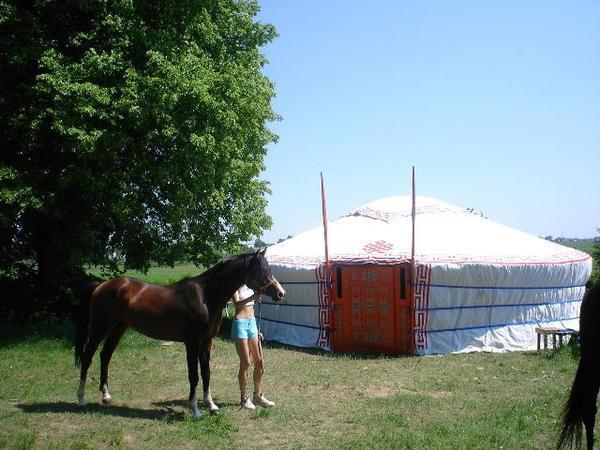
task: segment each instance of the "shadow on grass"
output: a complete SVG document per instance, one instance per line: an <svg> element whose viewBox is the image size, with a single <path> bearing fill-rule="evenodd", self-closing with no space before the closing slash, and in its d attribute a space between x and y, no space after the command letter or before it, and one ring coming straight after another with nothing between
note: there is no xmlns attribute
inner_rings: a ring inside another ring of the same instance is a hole
<svg viewBox="0 0 600 450"><path fill-rule="evenodd" d="M72 348L74 344L75 327L72 321L64 320L47 319L45 320L26 322L12 322L4 321L0 322L0 347L8 347L25 342L30 342L44 340L61 341L64 347L68 348Z"/></svg>
<svg viewBox="0 0 600 450"><path fill-rule="evenodd" d="M79 407L77 404L68 402L54 402L32 403L21 404L15 405L25 413L34 414L45 414L50 413L63 414L67 413L80 414L102 414L108 416L115 416L127 418L137 418L149 420L157 420L170 422L181 421L185 418L186 414L182 411L177 411L168 405L183 406L187 406L187 402L160 402L165 405L156 404L162 407L159 409L146 409L115 405L88 404L84 407Z"/></svg>
<svg viewBox="0 0 600 450"><path fill-rule="evenodd" d="M152 405L159 407L168 409L177 408L184 408L191 411L190 407L188 402L184 400L170 400L168 401L153 402ZM215 400L215 402L219 408L231 408L240 407L239 403L225 402L221 402ZM207 412L206 408L200 400L198 403L202 413Z"/></svg>
<svg viewBox="0 0 600 450"><path fill-rule="evenodd" d="M84 407L79 407L76 403L60 401L58 402L24 403L15 405L25 413L32 414L45 414L49 413L62 414L99 414L127 418L135 418L149 420L156 420L168 422L177 422L182 421L189 415L191 415L191 410L188 402L184 400L169 400L151 403L157 409L149 409L135 408L119 405L88 404ZM229 402L218 402L219 408L239 408L240 404ZM200 401L199 406L203 414L209 414ZM181 407L184 411L180 411Z"/></svg>

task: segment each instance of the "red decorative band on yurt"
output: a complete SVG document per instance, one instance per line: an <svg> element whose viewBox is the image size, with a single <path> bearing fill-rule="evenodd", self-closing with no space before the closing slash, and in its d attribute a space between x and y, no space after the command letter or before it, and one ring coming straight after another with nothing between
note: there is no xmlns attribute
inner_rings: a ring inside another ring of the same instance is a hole
<svg viewBox="0 0 600 450"><path fill-rule="evenodd" d="M427 322L428 316L429 294L431 271L431 265L417 265L416 270L415 283L414 287L415 291L415 325L414 329L415 335L415 349L427 349Z"/></svg>
<svg viewBox="0 0 600 450"><path fill-rule="evenodd" d="M330 291L328 283L326 266L322 264L316 267L315 272L316 278L318 282L318 298L319 306L318 310L319 328L319 334L317 339L316 346L325 349L330 349L330 333L329 331L331 327L331 304L329 296Z"/></svg>

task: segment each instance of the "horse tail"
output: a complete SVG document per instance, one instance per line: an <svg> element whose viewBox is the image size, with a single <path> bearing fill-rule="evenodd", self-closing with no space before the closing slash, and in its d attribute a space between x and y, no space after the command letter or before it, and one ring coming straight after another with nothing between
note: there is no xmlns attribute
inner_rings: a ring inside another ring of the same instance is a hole
<svg viewBox="0 0 600 450"><path fill-rule="evenodd" d="M93 292L102 281L96 277L85 282L76 290L76 294L79 299L79 303L76 315L76 324L75 345L74 354L76 367L80 366L81 360L83 356L84 348L88 338L89 326L89 308L91 296Z"/></svg>
<svg viewBox="0 0 600 450"><path fill-rule="evenodd" d="M585 398L584 385L586 375L584 365L584 358L586 355L582 354L572 386L569 397L564 405L561 417L562 427L558 440L557 449L568 448L572 448L574 441L576 449L581 447L581 442L583 419L583 407Z"/></svg>

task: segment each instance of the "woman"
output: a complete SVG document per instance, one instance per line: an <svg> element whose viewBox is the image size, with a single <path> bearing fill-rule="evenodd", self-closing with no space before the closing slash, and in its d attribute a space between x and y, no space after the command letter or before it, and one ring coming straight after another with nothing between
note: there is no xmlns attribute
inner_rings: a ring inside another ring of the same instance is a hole
<svg viewBox="0 0 600 450"><path fill-rule="evenodd" d="M275 403L267 399L262 392L261 387L262 371L262 356L259 347L259 340L258 331L254 314L254 300L261 302L261 293L255 293L244 285L237 291L232 298L236 311L231 330L231 337L234 341L237 353L240 360L240 364L238 376L241 398L241 406L246 409L255 410L255 404L265 407L273 407ZM251 357L254 363L253 376L254 386L253 399L251 400L247 394L246 389L248 368L250 367Z"/></svg>

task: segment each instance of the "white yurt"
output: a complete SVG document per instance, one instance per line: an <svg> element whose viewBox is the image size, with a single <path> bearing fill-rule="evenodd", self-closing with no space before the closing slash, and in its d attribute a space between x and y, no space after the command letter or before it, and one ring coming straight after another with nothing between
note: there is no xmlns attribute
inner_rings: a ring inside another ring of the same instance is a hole
<svg viewBox="0 0 600 450"><path fill-rule="evenodd" d="M328 223L328 243L329 265L325 259L324 229L321 225L269 248L266 254L274 274L288 292L281 302L263 301L260 308L261 329L266 339L301 347L315 347L338 352L369 352L399 354L439 354L455 352L532 350L537 346L535 327L548 326L577 330L580 305L591 270L592 261L589 255L502 225L469 211L429 197L416 196L414 246L414 261L411 257L413 235L412 196L395 196L372 202Z"/></svg>

